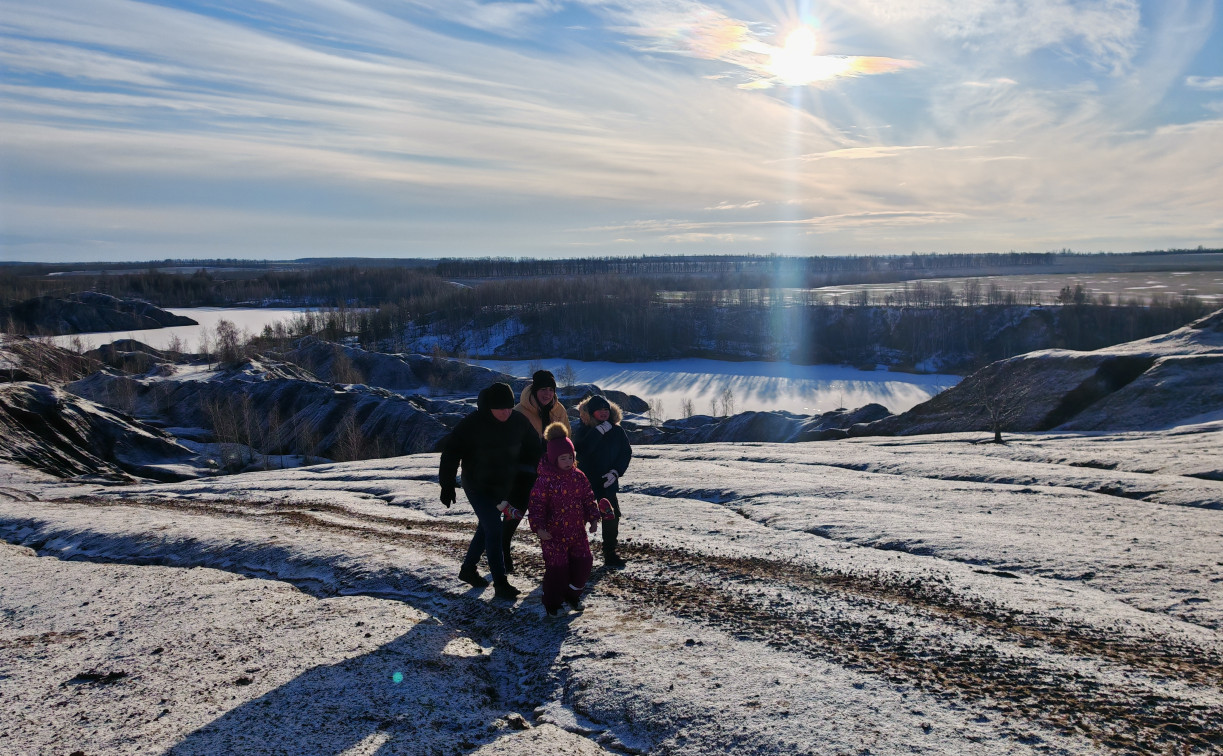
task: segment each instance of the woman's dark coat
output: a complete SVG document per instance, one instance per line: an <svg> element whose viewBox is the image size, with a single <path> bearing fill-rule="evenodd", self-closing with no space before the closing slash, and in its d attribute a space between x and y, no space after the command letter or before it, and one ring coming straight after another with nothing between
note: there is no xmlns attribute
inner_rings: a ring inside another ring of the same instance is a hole
<svg viewBox="0 0 1223 756"><path fill-rule="evenodd" d="M461 462L463 486L471 490L499 500L509 500L516 480L523 470L529 470L533 474L541 454L540 440L530 422L518 412L511 412L509 419L503 422L498 420L486 404L483 390L477 401L477 410L462 419L442 444L442 453L439 471L439 480L444 490L455 487L457 473Z"/></svg>

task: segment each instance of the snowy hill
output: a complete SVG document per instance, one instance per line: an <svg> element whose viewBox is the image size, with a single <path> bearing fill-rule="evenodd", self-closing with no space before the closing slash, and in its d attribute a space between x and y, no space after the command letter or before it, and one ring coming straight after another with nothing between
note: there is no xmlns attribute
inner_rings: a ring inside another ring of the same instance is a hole
<svg viewBox="0 0 1223 756"><path fill-rule="evenodd" d="M449 511L438 504L434 454L155 485L104 487L40 480L10 469L0 489L0 724L0 753L482 754L1151 754L1216 752L1223 744L1223 575L1219 536L1223 505L1223 422L1153 432L1021 435L1006 445L978 444L980 434L799 443L640 447L623 483L627 570L595 573L584 613L549 621L539 605L539 544L523 529L518 538L520 601L501 602L456 580L458 565L476 520L462 499Z"/></svg>
<svg viewBox="0 0 1223 756"><path fill-rule="evenodd" d="M1043 350L996 362L965 378L961 383L904 413L854 429L860 435L909 435L990 429L990 406L1007 414L1006 429L1015 431L1064 430L1137 430L1163 428L1223 418L1223 310L1164 335L1088 352Z"/></svg>

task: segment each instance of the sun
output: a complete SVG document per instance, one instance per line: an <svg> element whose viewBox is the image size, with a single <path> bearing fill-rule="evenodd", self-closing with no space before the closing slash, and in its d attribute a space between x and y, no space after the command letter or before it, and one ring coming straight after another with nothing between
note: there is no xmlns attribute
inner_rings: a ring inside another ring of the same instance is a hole
<svg viewBox="0 0 1223 756"><path fill-rule="evenodd" d="M769 72L785 85L799 86L834 78L844 73L850 64L843 57L816 55L818 41L814 30L807 25L796 27L787 37L784 46L773 50L768 68Z"/></svg>

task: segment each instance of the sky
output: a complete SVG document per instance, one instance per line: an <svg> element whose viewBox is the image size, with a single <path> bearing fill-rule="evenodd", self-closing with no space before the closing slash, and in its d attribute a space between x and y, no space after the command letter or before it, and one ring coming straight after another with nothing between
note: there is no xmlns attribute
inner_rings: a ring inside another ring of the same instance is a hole
<svg viewBox="0 0 1223 756"><path fill-rule="evenodd" d="M831 0L827 2L652 0L219 0L215 2L100 0L0 0L0 259L57 262L206 258L531 256L552 257L676 254L889 254L913 252L1119 251L1223 246L1223 27L1213 0Z"/></svg>

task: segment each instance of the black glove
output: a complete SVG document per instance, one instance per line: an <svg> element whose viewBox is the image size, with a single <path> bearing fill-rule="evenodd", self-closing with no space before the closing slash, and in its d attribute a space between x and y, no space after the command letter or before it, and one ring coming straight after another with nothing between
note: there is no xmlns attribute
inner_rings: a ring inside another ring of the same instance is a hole
<svg viewBox="0 0 1223 756"><path fill-rule="evenodd" d="M456 500L456 490L454 484L442 484L440 496L440 502L448 509Z"/></svg>

